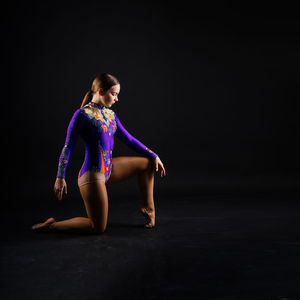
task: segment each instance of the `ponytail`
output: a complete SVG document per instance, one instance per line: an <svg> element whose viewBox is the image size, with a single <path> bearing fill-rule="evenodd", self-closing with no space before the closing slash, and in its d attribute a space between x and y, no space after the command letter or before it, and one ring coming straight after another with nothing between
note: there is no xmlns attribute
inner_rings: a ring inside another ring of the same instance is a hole
<svg viewBox="0 0 300 300"><path fill-rule="evenodd" d="M88 103L91 101L93 94L93 93L90 89L85 95L84 99L83 100L80 108L82 108Z"/></svg>

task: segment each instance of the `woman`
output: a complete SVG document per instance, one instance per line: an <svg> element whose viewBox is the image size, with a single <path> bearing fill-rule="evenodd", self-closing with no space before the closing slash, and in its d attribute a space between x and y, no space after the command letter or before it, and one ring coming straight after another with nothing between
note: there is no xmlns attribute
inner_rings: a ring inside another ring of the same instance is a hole
<svg viewBox="0 0 300 300"><path fill-rule="evenodd" d="M76 110L69 124L66 139L59 160L56 182L54 186L54 191L58 199L62 200L63 193L67 194L67 185L65 179L66 170L72 150L79 135L83 138L85 149L85 159L78 175L78 184L85 206L88 218L77 217L57 222L53 217L49 218L43 223L33 225L32 229L36 231L57 231L95 233L103 233L106 229L108 213L108 199L106 185L120 182L137 174L143 202L141 212L146 218L145 227L150 228L155 227L155 210L153 197L154 177L154 167L161 177L166 175L163 164L157 154L152 151L131 135L122 125L115 112L109 108L117 101L120 90L120 82L113 76L104 72L94 79L91 90L86 94L80 109ZM114 144L114 135L136 151L147 156L125 156L112 158L112 152Z"/></svg>

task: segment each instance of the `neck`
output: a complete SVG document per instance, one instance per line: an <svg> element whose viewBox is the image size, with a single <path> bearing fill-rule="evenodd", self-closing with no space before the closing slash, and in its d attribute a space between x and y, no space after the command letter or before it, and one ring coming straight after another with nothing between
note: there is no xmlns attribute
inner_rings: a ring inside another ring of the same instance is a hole
<svg viewBox="0 0 300 300"><path fill-rule="evenodd" d="M105 106L105 105L102 100L103 99L101 99L97 97L94 96L96 95L94 95L91 101L92 102L93 102L99 105L104 106Z"/></svg>

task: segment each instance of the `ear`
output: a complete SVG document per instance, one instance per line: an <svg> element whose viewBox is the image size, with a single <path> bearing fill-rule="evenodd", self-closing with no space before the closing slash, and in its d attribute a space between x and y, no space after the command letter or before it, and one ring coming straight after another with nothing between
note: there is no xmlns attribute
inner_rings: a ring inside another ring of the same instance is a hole
<svg viewBox="0 0 300 300"><path fill-rule="evenodd" d="M100 96L103 96L104 93L102 88L99 88L98 92Z"/></svg>

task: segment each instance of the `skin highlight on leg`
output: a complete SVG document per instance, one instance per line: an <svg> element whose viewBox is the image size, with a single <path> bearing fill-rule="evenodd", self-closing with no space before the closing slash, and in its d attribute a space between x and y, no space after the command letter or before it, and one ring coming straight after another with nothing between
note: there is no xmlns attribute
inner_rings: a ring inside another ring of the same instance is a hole
<svg viewBox="0 0 300 300"><path fill-rule="evenodd" d="M116 157L112 159L112 171L109 179L107 184L112 184L120 182L125 180L135 175L139 176L138 177L138 186L139 186L142 198L142 204L141 213L145 216L146 220L146 227L149 228L154 227L155 223L155 209L153 196L154 180L154 164L152 160L148 158L144 157L134 156L123 156L121 157Z"/></svg>
<svg viewBox="0 0 300 300"><path fill-rule="evenodd" d="M53 218L49 218L46 222L39 224L35 225L31 228L37 231L73 232L76 233L97 233L95 234L103 233L106 229L108 213L108 199L106 187L104 181L96 181L96 182L85 184L80 187L80 192L84 202L88 218L81 217L77 217L61 221L56 222Z"/></svg>

